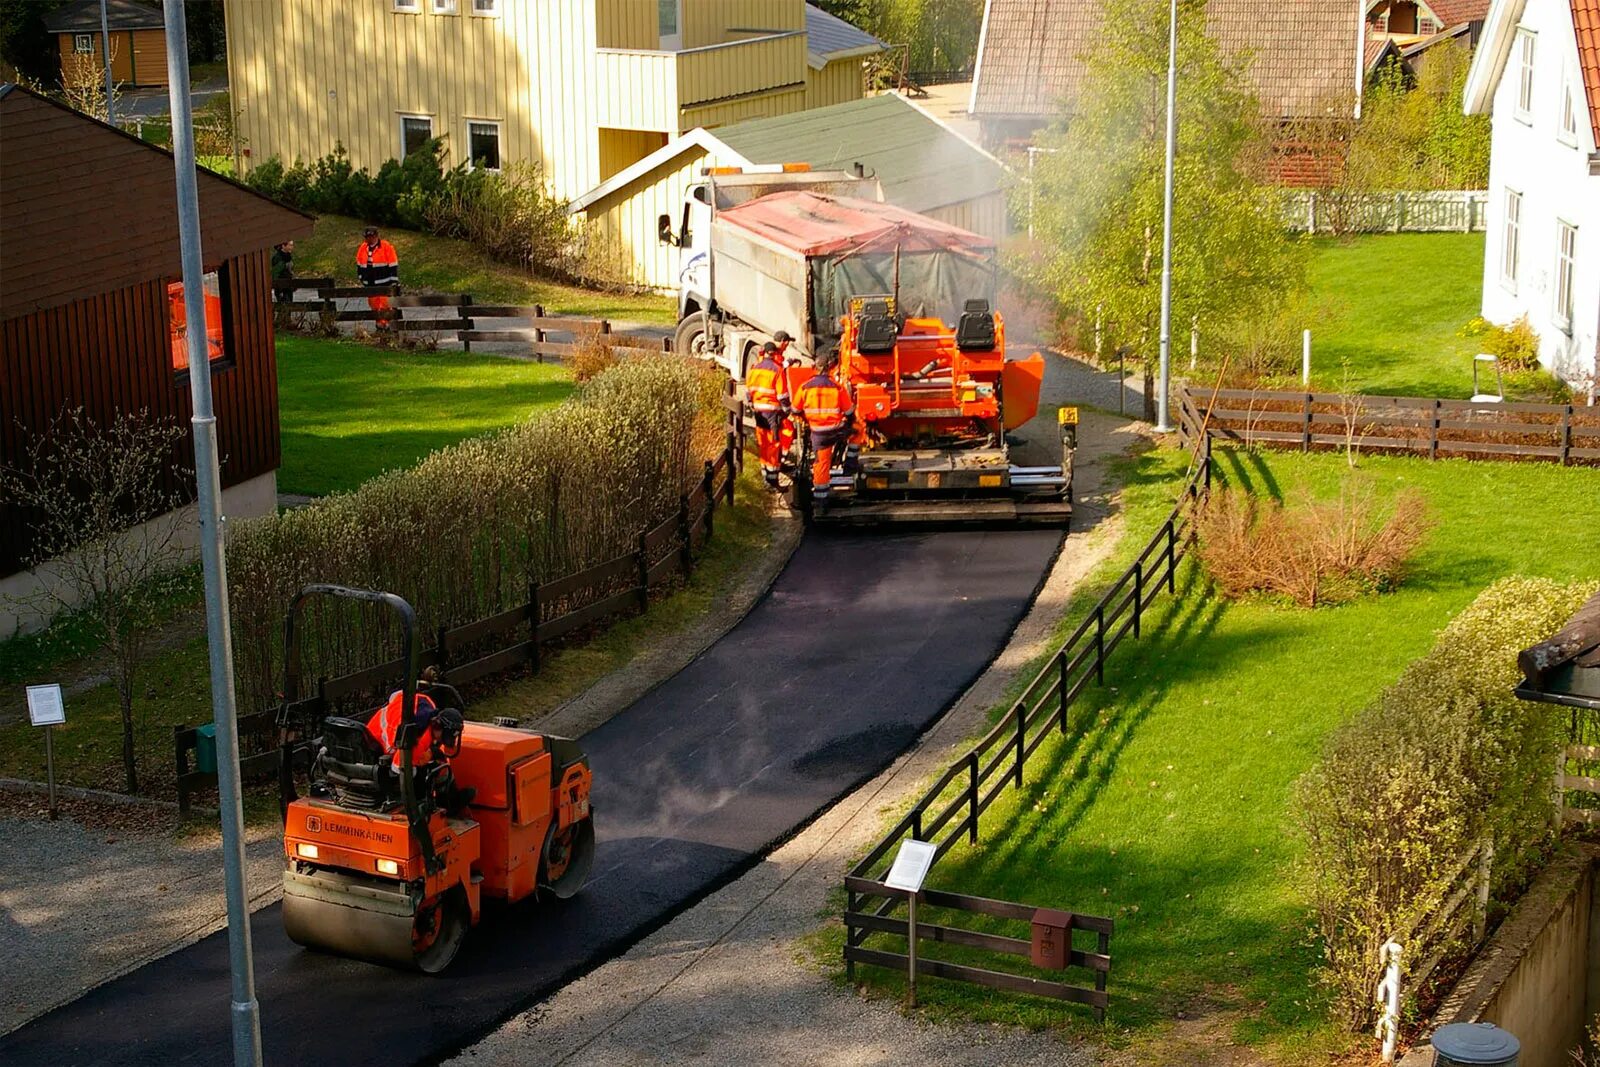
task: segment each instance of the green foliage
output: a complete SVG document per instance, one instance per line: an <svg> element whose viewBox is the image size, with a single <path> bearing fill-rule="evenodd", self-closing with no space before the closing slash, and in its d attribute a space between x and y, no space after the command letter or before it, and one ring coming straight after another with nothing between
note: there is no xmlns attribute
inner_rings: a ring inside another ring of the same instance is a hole
<svg viewBox="0 0 1600 1067"><path fill-rule="evenodd" d="M690 360L663 356L628 360L595 377L577 396L529 422L436 451L414 468L384 474L352 492L323 498L305 507L238 524L229 535L228 560L239 690L251 707L270 704L281 669L279 638L282 615L294 592L308 582L323 581L396 592L415 606L423 633L481 618L526 600L529 582L551 580L632 551L638 533L676 511L679 499L722 444L719 378ZM324 610L306 617L306 676L331 675L384 661L395 654L395 635L382 621L358 611Z"/></svg>
<svg viewBox="0 0 1600 1067"><path fill-rule="evenodd" d="M1042 135L1034 183L1036 260L1015 267L1032 286L1053 298L1063 316L1103 317L1111 349L1126 343L1136 356L1151 360L1157 353L1162 255L1167 18L1165 6L1150 0L1118 0L1106 14L1104 34L1087 65L1088 78L1072 118ZM1305 266L1304 244L1286 234L1272 192L1254 182L1252 160L1265 148L1264 131L1241 64L1225 60L1204 28L1203 7L1187 0L1180 16L1180 78L1173 263L1173 321L1177 330L1197 317L1204 331L1212 322L1268 311L1302 289Z"/></svg>
<svg viewBox="0 0 1600 1067"><path fill-rule="evenodd" d="M31 81L54 84L59 77L60 69L55 37L45 29L44 19L64 4L66 0L0 0L0 59Z"/></svg>
<svg viewBox="0 0 1600 1067"><path fill-rule="evenodd" d="M913 71L948 71L969 69L974 64L984 5L982 0L834 0L823 5L833 13L859 26L891 45L907 45L909 69Z"/></svg>
<svg viewBox="0 0 1600 1067"><path fill-rule="evenodd" d="M1517 652L1556 631L1594 590L1593 584L1564 586L1548 580L1509 578L1490 586L1441 633L1432 650L1414 664L1374 702L1331 736L1319 764L1296 784L1296 808L1306 845L1304 865L1326 956L1325 976L1341 1019L1355 1030L1372 1023L1379 948L1386 940L1435 912L1451 890L1450 874L1479 841L1488 836L1496 845L1492 882L1496 891L1520 887L1552 839L1551 774L1561 737L1561 718L1544 705L1526 704L1513 696ZM1405 961L1413 965L1435 948L1448 946L1441 936L1407 939Z"/></svg>
<svg viewBox="0 0 1600 1067"><path fill-rule="evenodd" d="M1498 325L1478 316L1470 320L1461 330L1461 336L1477 340L1482 352L1496 356L1508 371L1530 370L1538 367L1539 337L1532 327L1528 317L1525 313L1509 325Z"/></svg>
<svg viewBox="0 0 1600 1067"><path fill-rule="evenodd" d="M1488 115L1465 115L1461 103L1472 54L1464 44L1449 42L1431 48L1415 82L1394 62L1385 65L1375 76L1363 98L1362 117L1355 130L1339 186L1343 192L1364 193L1435 189L1478 189L1488 185L1490 122Z"/></svg>

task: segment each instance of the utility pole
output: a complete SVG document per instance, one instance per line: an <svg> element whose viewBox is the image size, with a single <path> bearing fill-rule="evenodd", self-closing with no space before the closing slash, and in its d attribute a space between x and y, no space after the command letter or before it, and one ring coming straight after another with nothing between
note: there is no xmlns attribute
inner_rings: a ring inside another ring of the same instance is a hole
<svg viewBox="0 0 1600 1067"><path fill-rule="evenodd" d="M109 41L107 0L99 0L101 26L102 30L102 48L105 83L105 96L106 120L108 124L115 125L114 106L113 102L114 88L112 69L112 61Z"/></svg>
<svg viewBox="0 0 1600 1067"><path fill-rule="evenodd" d="M1167 82L1167 112L1165 158L1164 215L1160 337L1160 358L1156 431L1170 433L1169 404L1171 348L1172 261L1175 166L1178 2L1170 0L1169 55Z"/></svg>
<svg viewBox="0 0 1600 1067"><path fill-rule="evenodd" d="M231 983L231 1025L235 1067L261 1067L262 1057L258 1006L255 995L248 905L244 882L244 835L238 760L238 737L225 563L222 547L220 478L207 337L204 279L192 119L185 11L181 0L167 0L164 15L184 299L197 489L197 510L204 582L211 693L216 729L217 761Z"/></svg>

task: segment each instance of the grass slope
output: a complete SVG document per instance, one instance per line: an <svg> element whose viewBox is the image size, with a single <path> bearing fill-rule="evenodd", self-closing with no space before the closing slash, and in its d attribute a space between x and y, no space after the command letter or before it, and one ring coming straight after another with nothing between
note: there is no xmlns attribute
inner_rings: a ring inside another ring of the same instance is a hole
<svg viewBox="0 0 1600 1067"><path fill-rule="evenodd" d="M665 325L676 321L676 302L670 297L651 294L603 293L535 278L515 267L489 259L468 242L397 229L386 229L383 236L395 245L400 264L402 283L407 287L453 293L470 293L478 303L526 305L541 304L553 315L575 315ZM344 216L321 215L311 236L296 243L295 272L306 277L332 276L348 284L355 284L354 256L364 223Z"/></svg>
<svg viewBox="0 0 1600 1067"><path fill-rule="evenodd" d="M1320 386L1337 388L1345 361L1358 389L1367 393L1465 398L1471 394L1472 357L1479 349L1477 341L1460 336L1459 328L1479 313L1485 240L1483 234L1401 234L1316 239L1309 278L1314 305L1327 311L1321 323L1313 324L1313 376Z"/></svg>
<svg viewBox="0 0 1600 1067"><path fill-rule="evenodd" d="M391 351L350 342L283 335L277 341L282 461L278 477L281 492L317 495L349 489L386 470L410 466L430 452L469 437L518 422L568 396L573 389L569 372L560 366L529 363L488 355Z"/></svg>
<svg viewBox="0 0 1600 1067"><path fill-rule="evenodd" d="M1266 1042L1295 1063L1344 1040L1324 1022L1308 913L1293 872L1298 852L1288 808L1291 784L1316 758L1325 735L1430 647L1437 631L1491 581L1512 573L1571 579L1596 575L1591 545L1600 521L1600 470L1369 457L1361 465L1384 493L1414 485L1427 496L1437 522L1406 585L1396 593L1309 612L1258 600L1229 604L1209 596L1191 569L1181 598L1147 622L1146 639L1119 649L1107 671L1107 689L1079 707L1078 727L1036 753L1023 791L1005 794L985 820L986 844L953 852L931 879L938 887L1114 917L1111 1026L1114 1041L1159 1042L1171 1019L1219 1010L1237 1012L1236 1040ZM1105 565L1075 601L1068 629L1139 549L1164 515L1183 468L1171 452L1142 457L1123 496L1129 519L1119 559ZM1334 492L1345 466L1341 456L1219 453L1225 481L1274 495ZM933 1010L1041 1026L1088 1018L1046 1002L932 981L918 993ZM873 972L872 981L898 989L892 980Z"/></svg>

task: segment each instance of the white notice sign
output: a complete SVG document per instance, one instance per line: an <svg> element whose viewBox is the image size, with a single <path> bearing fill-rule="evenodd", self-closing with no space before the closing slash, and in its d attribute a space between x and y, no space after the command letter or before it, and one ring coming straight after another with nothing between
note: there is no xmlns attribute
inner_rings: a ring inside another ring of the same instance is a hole
<svg viewBox="0 0 1600 1067"><path fill-rule="evenodd" d="M934 860L937 850L935 844L908 838L903 841L884 883L887 887L914 893L920 892L924 880Z"/></svg>
<svg viewBox="0 0 1600 1067"><path fill-rule="evenodd" d="M61 688L58 684L27 686L26 693L31 724L36 726L61 725L65 723L64 703Z"/></svg>

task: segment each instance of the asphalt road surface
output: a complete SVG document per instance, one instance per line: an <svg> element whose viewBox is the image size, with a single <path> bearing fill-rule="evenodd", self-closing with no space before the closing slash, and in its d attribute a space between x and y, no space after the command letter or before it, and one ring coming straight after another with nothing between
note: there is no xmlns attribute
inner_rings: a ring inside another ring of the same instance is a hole
<svg viewBox="0 0 1600 1067"><path fill-rule="evenodd" d="M680 673L583 738L593 766L598 852L590 885L572 901L491 906L445 977L432 978L303 950L285 938L278 905L256 912L252 926L266 1063L296 1065L433 1062L458 1050L571 978L609 958L738 874L842 795L881 771L980 674L1020 619L1062 541L1058 530L808 536L770 592L740 624ZM0 1039L0 1062L7 1065L218 1064L231 1062L226 934L220 932L104 986Z"/></svg>

